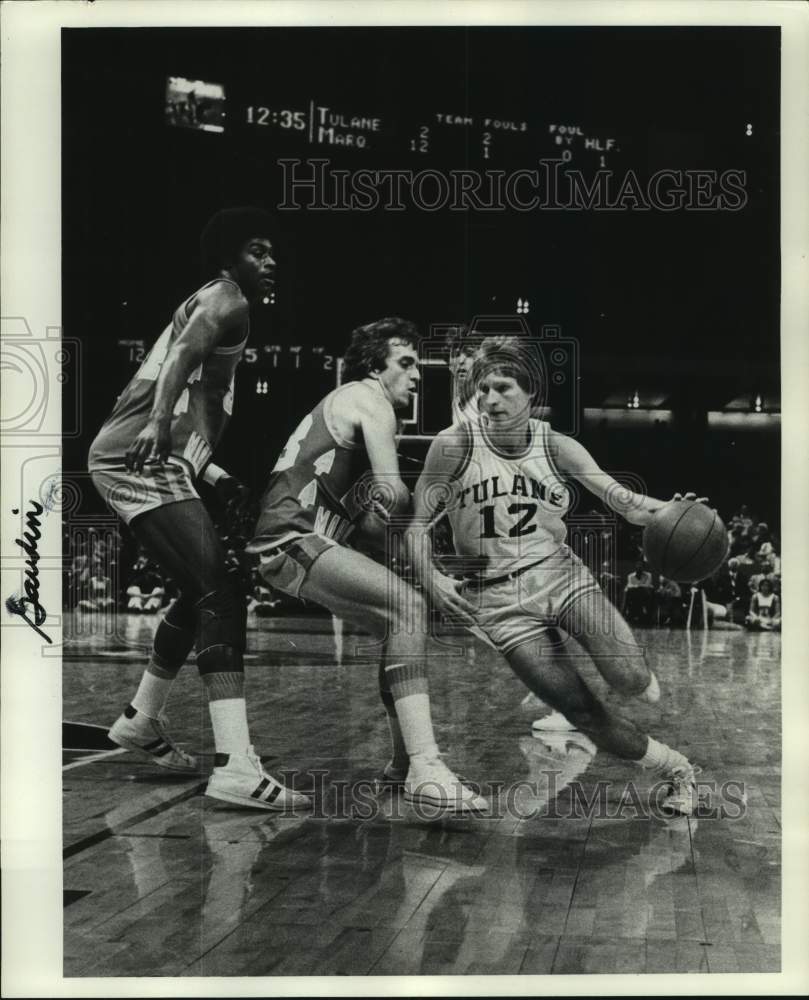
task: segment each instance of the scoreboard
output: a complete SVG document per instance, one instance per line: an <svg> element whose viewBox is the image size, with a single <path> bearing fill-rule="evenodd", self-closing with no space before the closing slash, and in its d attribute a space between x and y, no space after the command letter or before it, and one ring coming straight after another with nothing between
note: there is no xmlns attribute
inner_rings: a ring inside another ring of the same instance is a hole
<svg viewBox="0 0 809 1000"><path fill-rule="evenodd" d="M515 118L496 113L472 113L450 109L430 109L420 113L384 114L372 109L351 109L331 106L312 97L304 107L271 106L261 103L248 105L237 112L242 126L258 131L264 129L271 141L274 133L283 133L285 153L326 152L333 147L395 157L397 161L406 157L415 163L437 159L443 162L494 164L501 161L527 163L543 157L574 161L587 160L597 167L605 168L621 150L621 142L612 129L587 123Z"/></svg>
<svg viewBox="0 0 809 1000"><path fill-rule="evenodd" d="M251 135L262 141L273 154L283 156L327 155L341 151L354 151L362 159L385 160L415 167L435 161L443 164L485 166L510 163L525 166L542 158L556 159L586 167L613 168L629 140L612 126L592 121L564 120L539 113L528 118L501 108L471 109L440 105L418 108L415 103L391 109L376 105L371 95L361 107L333 102L316 93L292 101L276 94L261 94L230 100L225 84L171 77L166 88L166 120L174 126L224 132L240 139ZM216 94L216 100L197 97L203 93Z"/></svg>

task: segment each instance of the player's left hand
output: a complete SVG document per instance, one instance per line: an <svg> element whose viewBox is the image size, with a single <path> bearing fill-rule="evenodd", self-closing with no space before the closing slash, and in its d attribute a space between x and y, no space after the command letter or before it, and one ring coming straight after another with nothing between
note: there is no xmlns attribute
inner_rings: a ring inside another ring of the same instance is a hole
<svg viewBox="0 0 809 1000"><path fill-rule="evenodd" d="M428 585L425 585L425 589L435 610L448 618L459 620L467 624L473 623L474 605L465 598L461 592L464 585L464 580L455 580L435 570Z"/></svg>
<svg viewBox="0 0 809 1000"><path fill-rule="evenodd" d="M221 475L216 481L214 489L221 502L226 505L235 500L241 501L245 500L249 497L250 493L249 489L237 479L229 474Z"/></svg>
<svg viewBox="0 0 809 1000"><path fill-rule="evenodd" d="M697 497L696 493L692 492L688 492L684 494L677 492L671 497L672 502L681 501L691 501L708 505L709 501L709 497Z"/></svg>
<svg viewBox="0 0 809 1000"><path fill-rule="evenodd" d="M227 474L219 477L213 487L215 493L229 517L238 518L248 509L251 501L251 491L236 478Z"/></svg>
<svg viewBox="0 0 809 1000"><path fill-rule="evenodd" d="M168 459L171 451L171 425L168 419L151 417L145 426L130 445L125 454L125 462L127 469L136 473L140 473L147 462L152 461L163 463Z"/></svg>

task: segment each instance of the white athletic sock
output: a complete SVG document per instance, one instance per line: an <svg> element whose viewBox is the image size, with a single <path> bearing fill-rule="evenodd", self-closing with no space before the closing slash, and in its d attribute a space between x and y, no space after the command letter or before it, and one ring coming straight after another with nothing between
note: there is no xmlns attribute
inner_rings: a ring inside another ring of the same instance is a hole
<svg viewBox="0 0 809 1000"><path fill-rule="evenodd" d="M403 742L412 765L415 757L422 760L438 757L438 748L435 742L431 717L429 696L425 693L413 693L396 699L396 709Z"/></svg>
<svg viewBox="0 0 809 1000"><path fill-rule="evenodd" d="M246 702L244 698L213 699L209 703L209 709L214 735L216 753L235 754L245 754L250 744L250 739L246 713Z"/></svg>
<svg viewBox="0 0 809 1000"><path fill-rule="evenodd" d="M157 719L165 706L174 678L165 678L157 676L147 670L142 677L137 691L131 702L132 707L136 709L138 713L150 719Z"/></svg>
<svg viewBox="0 0 809 1000"><path fill-rule="evenodd" d="M692 765L685 756L678 751L649 737L645 755L637 762L641 767L668 774L674 770L683 768L690 769Z"/></svg>

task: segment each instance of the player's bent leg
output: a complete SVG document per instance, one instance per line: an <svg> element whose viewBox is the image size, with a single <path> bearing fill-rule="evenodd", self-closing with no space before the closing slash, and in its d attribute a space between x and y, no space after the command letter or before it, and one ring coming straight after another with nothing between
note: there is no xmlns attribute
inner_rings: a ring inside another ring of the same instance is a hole
<svg viewBox="0 0 809 1000"><path fill-rule="evenodd" d="M578 674L572 661L565 662L549 636L544 634L520 645L506 654L509 664L520 679L540 698L559 712L577 729L587 735L598 748L607 751L625 759L637 760L642 757L646 746L646 739L633 723L610 711L598 700Z"/></svg>
<svg viewBox="0 0 809 1000"><path fill-rule="evenodd" d="M386 659L381 687L390 692L410 765L404 785L405 800L414 805L457 814L482 811L487 807L486 801L464 785L440 758L432 724L425 657L429 621L426 604L420 594L391 572L360 553L340 546L330 546L310 566L299 593L302 598L318 602L340 617L357 625L386 640Z"/></svg>
<svg viewBox="0 0 809 1000"><path fill-rule="evenodd" d="M167 659L163 660L156 647L147 673L154 675L164 671L176 674L193 646L197 620L195 604L205 594L226 579L225 556L211 519L199 498L190 498L150 509L134 518L129 525L137 540L166 574L177 582L184 597L169 610L167 618L175 627L176 635L174 644L169 637L170 630L159 627L155 634L155 644L166 642Z"/></svg>
<svg viewBox="0 0 809 1000"><path fill-rule="evenodd" d="M392 754L390 759L383 769L378 782L384 787L396 788L404 785L409 767L409 759L395 707L395 702L386 672L387 662L387 643L383 648L378 671L378 681L380 697L385 711L391 739Z"/></svg>
<svg viewBox="0 0 809 1000"><path fill-rule="evenodd" d="M565 607L559 615L559 625L574 638L590 656L599 672L613 689L626 696L639 696L652 703L659 700L660 692L657 679L649 668L644 655L625 619L601 592L588 592Z"/></svg>
<svg viewBox="0 0 809 1000"><path fill-rule="evenodd" d="M670 782L667 797L661 805L665 811L690 816L698 804L695 769L683 754L643 733L634 723L608 708L591 692L572 664L547 656L548 636L541 636L519 646L507 653L508 662L524 683L542 699L556 708L600 749L660 774Z"/></svg>
<svg viewBox="0 0 809 1000"><path fill-rule="evenodd" d="M169 611L155 633L152 656L133 699L110 730L110 739L129 749L136 749L159 766L182 771L197 771L196 759L181 750L168 735L164 709L173 683L193 644L196 615L194 606L200 581L218 574L217 557L221 551L215 531L206 510L199 499L188 499L147 510L133 519L129 525L137 540L164 571L179 583L183 596Z"/></svg>
<svg viewBox="0 0 809 1000"><path fill-rule="evenodd" d="M188 499L150 510L132 521L131 527L138 540L167 574L177 581L186 600L193 602L194 624L198 669L207 693L217 757L205 794L234 804L268 810L308 809L312 807L311 799L283 786L264 771L251 743L247 721L244 688L243 654L245 642L246 608L227 572L224 550L209 514L199 499Z"/></svg>
<svg viewBox="0 0 809 1000"><path fill-rule="evenodd" d="M216 589L205 595L196 604L198 623L196 642L199 673L208 693L210 714L216 742L215 766L206 790L206 796L229 803L251 808L285 812L311 809L313 804L310 798L282 784L265 771L250 739L246 714L243 659L246 629L246 603L227 577Z"/></svg>
<svg viewBox="0 0 809 1000"><path fill-rule="evenodd" d="M112 741L149 759L156 765L178 771L198 771L196 759L176 746L167 734L167 719L164 712L164 707L174 680L193 646L196 613L193 602L182 596L170 606L155 633L151 658L132 701L110 729L109 736Z"/></svg>
<svg viewBox="0 0 809 1000"><path fill-rule="evenodd" d="M297 593L302 599L315 601L325 606L335 615L387 641L389 660L404 648L420 654L426 644L426 611L423 600L411 587L384 567L361 553L337 544L326 547L307 568L306 576Z"/></svg>
<svg viewBox="0 0 809 1000"><path fill-rule="evenodd" d="M534 720L532 724L532 733L540 734L545 733L557 734L576 732L575 726L560 712L545 703L532 691L524 700L524 704L532 704L539 708L547 708L548 713ZM545 647L550 658L560 654L563 658L567 655L563 649L564 639L556 629L548 629L545 635L548 640Z"/></svg>

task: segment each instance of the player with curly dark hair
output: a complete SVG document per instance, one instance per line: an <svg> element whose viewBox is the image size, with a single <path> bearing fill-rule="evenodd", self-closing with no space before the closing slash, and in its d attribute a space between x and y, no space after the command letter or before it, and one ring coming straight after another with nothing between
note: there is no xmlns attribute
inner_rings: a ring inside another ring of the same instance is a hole
<svg viewBox="0 0 809 1000"><path fill-rule="evenodd" d="M152 655L136 693L110 731L111 741L141 754L159 766L177 771L196 771L197 761L178 747L167 734L163 710L174 680L194 645L197 665L207 692L216 748L215 766L206 794L234 804L265 809L311 808L311 800L284 786L265 772L250 742L245 703L243 657L246 627L244 603L227 569L225 554L211 518L196 491L198 479L205 477L222 494L229 478L209 462L233 409L234 373L248 340L250 304L268 294L276 281L272 219L261 210L248 207L220 211L206 225L201 241L204 263L213 277L180 304L91 445L88 464L96 488L162 570L179 584L181 594L156 629Z"/></svg>
<svg viewBox="0 0 809 1000"><path fill-rule="evenodd" d="M242 206L223 209L213 215L203 229L200 239L200 247L203 273L206 278L218 275L221 270L232 267L245 243L257 233L273 233L273 252L278 253L278 223L271 214L264 210L251 206Z"/></svg>

